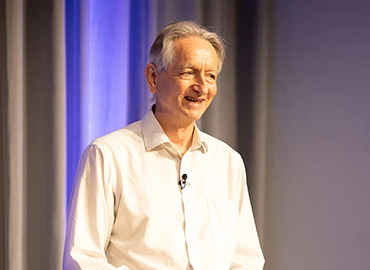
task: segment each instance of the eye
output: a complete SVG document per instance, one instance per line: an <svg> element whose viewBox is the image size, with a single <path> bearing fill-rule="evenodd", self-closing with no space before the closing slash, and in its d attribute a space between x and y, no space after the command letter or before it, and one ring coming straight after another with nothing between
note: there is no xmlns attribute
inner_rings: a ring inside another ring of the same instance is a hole
<svg viewBox="0 0 370 270"><path fill-rule="evenodd" d="M207 74L207 77L210 79L208 80L212 80L215 81L216 79L216 75L212 73L208 73L210 74Z"/></svg>
<svg viewBox="0 0 370 270"><path fill-rule="evenodd" d="M182 74L186 76L189 76L194 75L194 72L190 70L186 70L188 71L184 71Z"/></svg>

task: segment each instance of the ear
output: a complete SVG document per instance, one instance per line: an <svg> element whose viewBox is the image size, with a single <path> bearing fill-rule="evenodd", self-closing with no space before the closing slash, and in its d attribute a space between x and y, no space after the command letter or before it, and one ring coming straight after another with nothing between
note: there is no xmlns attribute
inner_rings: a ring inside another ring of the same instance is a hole
<svg viewBox="0 0 370 270"><path fill-rule="evenodd" d="M157 88L156 75L157 77L156 71L156 67L154 63L149 63L146 67L145 71L145 75L148 86L151 93L154 94L157 92Z"/></svg>

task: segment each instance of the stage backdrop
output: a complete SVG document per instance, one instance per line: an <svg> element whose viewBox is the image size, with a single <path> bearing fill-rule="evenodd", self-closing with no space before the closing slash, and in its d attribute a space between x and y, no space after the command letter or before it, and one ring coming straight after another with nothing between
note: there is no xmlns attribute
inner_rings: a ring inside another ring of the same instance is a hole
<svg viewBox="0 0 370 270"><path fill-rule="evenodd" d="M366 192L370 189L370 129L369 82L370 37L367 29L370 24L370 2L360 1L343 2L333 1L137 1L22 1L0 1L0 57L1 117L0 148L1 153L0 210L0 268L14 270L62 269L62 252L68 202L79 157L83 150L92 140L141 118L150 107L152 98L147 89L144 74L149 48L159 30L169 23L179 20L194 20L217 32L227 40L227 59L218 82L218 93L212 105L198 124L205 131L229 144L242 154L248 170L248 184L262 246L266 257L265 270L329 270L368 269L368 251L370 247L370 199Z"/></svg>

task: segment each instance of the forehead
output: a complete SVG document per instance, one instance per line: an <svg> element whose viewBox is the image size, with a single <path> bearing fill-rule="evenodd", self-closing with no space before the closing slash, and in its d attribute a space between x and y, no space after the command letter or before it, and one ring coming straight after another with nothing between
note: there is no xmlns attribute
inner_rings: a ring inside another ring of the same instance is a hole
<svg viewBox="0 0 370 270"><path fill-rule="evenodd" d="M200 37L194 36L190 36L192 37L180 38L175 40L173 44L174 54L172 63L176 65L181 61L204 62L211 64L215 64L217 67L218 59L216 51L210 42Z"/></svg>

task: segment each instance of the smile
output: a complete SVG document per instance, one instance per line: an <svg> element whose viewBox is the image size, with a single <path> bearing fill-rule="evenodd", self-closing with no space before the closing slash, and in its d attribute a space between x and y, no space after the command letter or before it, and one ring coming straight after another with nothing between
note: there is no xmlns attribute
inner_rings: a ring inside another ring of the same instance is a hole
<svg viewBox="0 0 370 270"><path fill-rule="evenodd" d="M204 99L198 99L187 96L184 98L189 101L194 102L200 103L204 101Z"/></svg>

